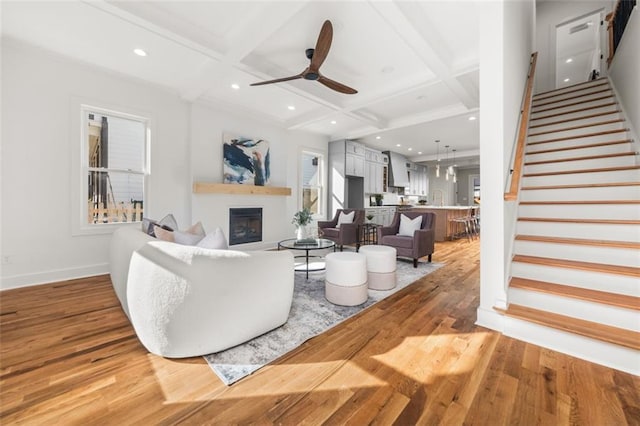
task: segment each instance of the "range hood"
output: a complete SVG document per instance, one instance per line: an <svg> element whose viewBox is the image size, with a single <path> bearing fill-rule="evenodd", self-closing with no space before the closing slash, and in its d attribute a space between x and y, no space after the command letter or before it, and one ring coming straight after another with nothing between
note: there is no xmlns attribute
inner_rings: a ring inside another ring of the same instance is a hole
<svg viewBox="0 0 640 426"><path fill-rule="evenodd" d="M388 186L393 187L406 187L410 186L409 177L407 170L407 159L403 156L395 152L387 151L388 152L383 152L389 156L389 171Z"/></svg>

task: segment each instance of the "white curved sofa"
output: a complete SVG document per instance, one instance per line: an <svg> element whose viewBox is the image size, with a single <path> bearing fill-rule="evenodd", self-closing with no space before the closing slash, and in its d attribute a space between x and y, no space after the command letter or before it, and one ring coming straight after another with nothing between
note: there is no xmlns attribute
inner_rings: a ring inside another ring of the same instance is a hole
<svg viewBox="0 0 640 426"><path fill-rule="evenodd" d="M247 341L287 322L292 302L294 281L294 256L288 251L264 251L244 252L232 250L215 250L181 245L152 238L137 228L124 227L114 231L110 248L110 271L114 289L142 344L152 353L166 357L176 358L197 356L217 352Z"/></svg>

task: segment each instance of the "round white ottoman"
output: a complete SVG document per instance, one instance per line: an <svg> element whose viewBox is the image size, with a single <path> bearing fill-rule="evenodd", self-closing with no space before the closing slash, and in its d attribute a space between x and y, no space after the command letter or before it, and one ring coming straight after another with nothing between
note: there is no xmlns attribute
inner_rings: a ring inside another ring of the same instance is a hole
<svg viewBox="0 0 640 426"><path fill-rule="evenodd" d="M366 263L366 256L360 253L344 252L336 252L326 255L325 259L326 265L325 296L328 301L336 305L351 306L359 305L365 302L368 297L367 272Z"/></svg>
<svg viewBox="0 0 640 426"><path fill-rule="evenodd" d="M367 259L368 283L369 288L375 290L389 290L397 286L396 271L396 258L397 252L394 247L379 245L368 245L361 246L359 252L365 255Z"/></svg>

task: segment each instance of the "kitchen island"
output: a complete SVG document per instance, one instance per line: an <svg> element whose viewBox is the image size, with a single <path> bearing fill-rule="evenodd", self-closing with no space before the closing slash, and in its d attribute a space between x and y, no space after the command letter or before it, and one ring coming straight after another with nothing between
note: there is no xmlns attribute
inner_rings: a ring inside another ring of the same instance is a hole
<svg viewBox="0 0 640 426"><path fill-rule="evenodd" d="M460 231L458 228L459 225L451 221L451 219L468 216L469 212L469 209L478 209L480 206L432 206L428 205L422 206L418 205L411 208L410 211L421 212L430 212L436 214L435 233L435 241L439 241L439 242L453 239L454 235Z"/></svg>

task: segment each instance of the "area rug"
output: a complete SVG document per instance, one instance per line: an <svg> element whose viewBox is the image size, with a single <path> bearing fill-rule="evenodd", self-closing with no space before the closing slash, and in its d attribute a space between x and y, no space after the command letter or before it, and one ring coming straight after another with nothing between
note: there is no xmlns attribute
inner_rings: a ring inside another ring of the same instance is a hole
<svg viewBox="0 0 640 426"><path fill-rule="evenodd" d="M395 289L385 291L369 290L369 298L364 304L353 307L333 305L325 299L324 286L325 272L310 273L307 281L304 273L296 272L292 307L288 321L282 326L247 342L224 351L204 356L208 364L226 385L230 385L247 376L274 360L299 346L307 340L333 327L341 322L436 270L444 264L438 263L420 263L416 269L411 261L398 260L397 265L398 284Z"/></svg>

